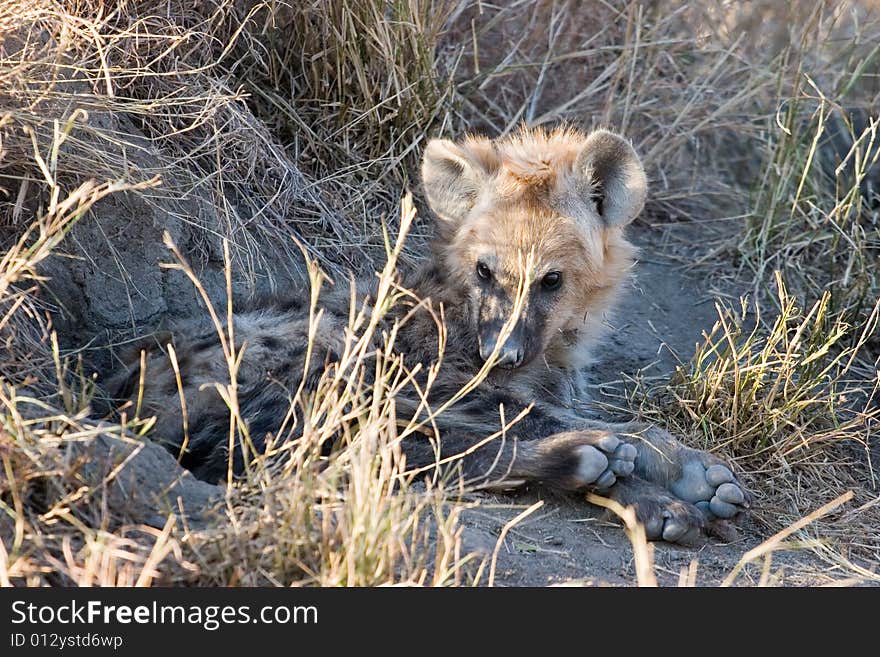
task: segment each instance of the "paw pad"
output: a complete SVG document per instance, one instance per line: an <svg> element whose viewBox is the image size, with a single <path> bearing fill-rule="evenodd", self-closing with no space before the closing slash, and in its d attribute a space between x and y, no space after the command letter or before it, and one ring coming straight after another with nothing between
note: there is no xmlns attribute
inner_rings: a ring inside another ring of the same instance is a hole
<svg viewBox="0 0 880 657"><path fill-rule="evenodd" d="M680 499L693 503L709 518L730 519L748 507L748 495L737 481L731 470L722 464L714 464L705 468L701 453L695 453L692 459L682 465L682 476L670 486L672 491Z"/></svg>
<svg viewBox="0 0 880 657"><path fill-rule="evenodd" d="M590 486L598 490L606 490L615 484L618 478L628 476L634 471L634 464L637 452L634 446L621 442L616 436L609 434L600 438L590 445L583 445L578 448L579 463L576 472L578 483L582 486Z"/></svg>

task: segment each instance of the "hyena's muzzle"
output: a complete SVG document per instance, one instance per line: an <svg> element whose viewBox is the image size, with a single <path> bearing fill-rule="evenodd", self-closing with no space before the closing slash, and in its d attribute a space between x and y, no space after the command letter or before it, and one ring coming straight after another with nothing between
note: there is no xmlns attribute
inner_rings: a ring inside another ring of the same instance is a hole
<svg viewBox="0 0 880 657"><path fill-rule="evenodd" d="M546 313L536 304L527 299L522 311L509 335L499 347L496 366L509 369L521 367L531 361L544 348L544 340ZM478 326L479 352L481 358L485 361L489 359L501 339L505 325L511 318L515 310L513 301L502 291L494 291L483 296L479 309Z"/></svg>

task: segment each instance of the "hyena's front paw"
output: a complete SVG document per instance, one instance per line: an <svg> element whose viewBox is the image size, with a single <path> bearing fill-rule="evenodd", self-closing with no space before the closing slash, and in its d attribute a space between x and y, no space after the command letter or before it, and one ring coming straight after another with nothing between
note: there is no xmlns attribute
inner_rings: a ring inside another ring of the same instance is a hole
<svg viewBox="0 0 880 657"><path fill-rule="evenodd" d="M659 494L649 497L643 497L633 504L637 518L645 527L646 539L651 540L664 540L668 542L690 545L698 541L705 522L700 510L693 505L674 498L668 495Z"/></svg>
<svg viewBox="0 0 880 657"><path fill-rule="evenodd" d="M708 453L695 450L687 450L682 463L680 478L671 484L670 489L680 499L693 503L709 520L720 519L731 519L750 506L751 497L729 468L718 458Z"/></svg>
<svg viewBox="0 0 880 657"><path fill-rule="evenodd" d="M621 441L615 435L608 433L602 433L598 435L590 435L589 444L584 444L575 448L578 459L575 475L578 487L590 487L600 491L610 489L620 477L626 477L633 473L637 451L635 447Z"/></svg>

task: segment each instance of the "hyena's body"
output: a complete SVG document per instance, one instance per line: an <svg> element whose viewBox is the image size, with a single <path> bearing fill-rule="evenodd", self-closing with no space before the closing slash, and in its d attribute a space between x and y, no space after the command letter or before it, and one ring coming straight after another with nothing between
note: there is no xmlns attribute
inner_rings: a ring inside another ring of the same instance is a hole
<svg viewBox="0 0 880 657"><path fill-rule="evenodd" d="M728 469L713 456L684 447L663 430L641 425L609 425L586 419L572 407L572 397L582 394L581 371L632 266L635 252L622 230L641 210L646 194L645 176L637 156L626 141L604 130L585 136L573 131L524 131L516 136L496 141L472 137L460 144L435 139L427 147L423 167L424 192L439 221L433 259L404 283L435 309L442 305L447 336L440 376L429 391L432 404L442 403L463 386L490 357L497 362L483 384L436 419L442 458L465 454L454 461L471 483L505 488L531 480L570 490L590 488L606 490L624 504L633 504L652 538L687 540L710 521L734 516L746 503L746 496ZM235 343L247 345L237 379L240 411L256 449L281 425L301 384L307 388L343 354L351 297L344 284L318 300L323 314L310 352L306 349L310 314L306 296L272 300L234 316ZM144 409L157 415L156 435L174 454L181 454L181 462L203 479L224 479L228 465L229 410L213 384L228 381L228 369L213 323L195 319L173 333L179 376L161 350L147 356L145 377L134 366L119 379L118 397L131 399L141 381ZM436 314L403 305L396 314L407 313L395 345L409 366L430 366L437 358ZM429 466L439 456L428 440L408 439L404 447L410 465ZM501 406L508 421L530 405L532 410L500 439L473 447L501 428ZM398 411L416 410L419 397L410 389L399 394ZM186 428L178 396L182 388L187 405ZM519 295L518 319L508 323ZM244 466L237 448L235 470Z"/></svg>

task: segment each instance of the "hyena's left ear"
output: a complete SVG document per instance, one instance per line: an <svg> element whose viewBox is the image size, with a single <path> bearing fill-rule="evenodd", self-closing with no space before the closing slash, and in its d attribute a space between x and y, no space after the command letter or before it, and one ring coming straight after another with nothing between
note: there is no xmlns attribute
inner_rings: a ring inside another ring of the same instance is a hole
<svg viewBox="0 0 880 657"><path fill-rule="evenodd" d="M431 139L424 152L421 171L424 190L430 207L439 217L447 229L453 229L458 226L474 205L479 194L491 173L493 154L491 144L488 140L471 138L461 145L445 139Z"/></svg>
<svg viewBox="0 0 880 657"><path fill-rule="evenodd" d="M640 159L628 141L618 135L606 130L597 130L590 134L575 162L574 169L576 193L586 201L594 203L598 213L607 226L622 226L632 221L643 208L647 192L647 180Z"/></svg>

